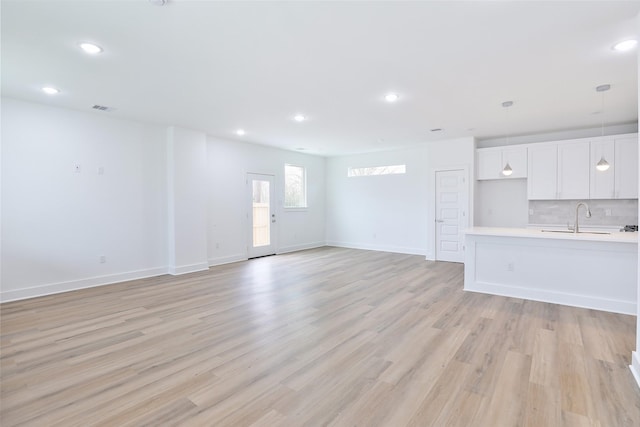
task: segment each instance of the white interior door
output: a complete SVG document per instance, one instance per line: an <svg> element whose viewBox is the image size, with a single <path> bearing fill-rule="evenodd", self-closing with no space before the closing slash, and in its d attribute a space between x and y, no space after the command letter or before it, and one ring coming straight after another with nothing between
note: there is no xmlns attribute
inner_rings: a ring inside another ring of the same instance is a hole
<svg viewBox="0 0 640 427"><path fill-rule="evenodd" d="M436 171L436 249L436 260L455 262L464 262L464 231L468 226L468 191L466 171L461 169L457 170Z"/></svg>
<svg viewBox="0 0 640 427"><path fill-rule="evenodd" d="M251 174L247 174L248 196L248 222L249 228L248 257L252 258L261 256L272 255L276 253L275 238L276 219L275 212L274 179L273 175Z"/></svg>

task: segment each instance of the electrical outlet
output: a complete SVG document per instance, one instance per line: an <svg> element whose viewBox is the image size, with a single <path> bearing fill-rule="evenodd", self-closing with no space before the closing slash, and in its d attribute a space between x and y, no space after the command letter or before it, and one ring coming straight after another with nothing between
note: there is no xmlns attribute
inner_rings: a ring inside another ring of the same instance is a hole
<svg viewBox="0 0 640 427"><path fill-rule="evenodd" d="M512 272L514 271L514 264L513 262L509 262L507 265L507 271Z"/></svg>
<svg viewBox="0 0 640 427"><path fill-rule="evenodd" d="M609 207L609 209L605 209L605 216L612 216L612 211Z"/></svg>
<svg viewBox="0 0 640 427"><path fill-rule="evenodd" d="M99 262L102 263L106 263L106 256L103 255L99 257Z"/></svg>
<svg viewBox="0 0 640 427"><path fill-rule="evenodd" d="M97 174L99 175L103 175L104 173L104 166L103 168L102 166L97 168Z"/></svg>
<svg viewBox="0 0 640 427"><path fill-rule="evenodd" d="M534 211L533 209L529 209L529 214L530 216L534 215Z"/></svg>

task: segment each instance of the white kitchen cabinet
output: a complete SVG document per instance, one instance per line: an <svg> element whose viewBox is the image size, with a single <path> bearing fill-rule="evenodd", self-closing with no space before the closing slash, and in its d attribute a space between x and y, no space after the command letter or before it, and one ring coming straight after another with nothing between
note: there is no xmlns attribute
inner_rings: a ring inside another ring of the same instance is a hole
<svg viewBox="0 0 640 427"><path fill-rule="evenodd" d="M626 135L621 137L615 136L605 137L591 142L590 174L591 174L590 199L638 199L638 142L637 135ZM596 169L596 164L603 158L611 165L607 171L600 171Z"/></svg>
<svg viewBox="0 0 640 427"><path fill-rule="evenodd" d="M499 179L501 174L502 153L500 148L477 149L477 179L480 180Z"/></svg>
<svg viewBox="0 0 640 427"><path fill-rule="evenodd" d="M600 139L591 141L590 170L591 179L590 180L590 199L611 199L615 198L615 182L614 178L615 162L615 143L613 139ZM610 166L606 171L601 171L596 168L597 163L602 159L606 160Z"/></svg>
<svg viewBox="0 0 640 427"><path fill-rule="evenodd" d="M557 152L558 156L557 175L558 194L557 198L567 200L588 199L590 195L590 145L588 141L574 142L563 142L559 142Z"/></svg>
<svg viewBox="0 0 640 427"><path fill-rule="evenodd" d="M638 135L617 138L614 140L615 148L614 179L615 199L638 199Z"/></svg>
<svg viewBox="0 0 640 427"><path fill-rule="evenodd" d="M528 174L527 191L529 200L550 200L557 199L558 195L557 181L558 155L557 144L542 144L538 146L534 145L528 147Z"/></svg>
<svg viewBox="0 0 640 427"><path fill-rule="evenodd" d="M523 146L487 148L477 150L477 180L507 179L522 178L527 178L527 147ZM512 174L506 177L502 172L507 163L512 168Z"/></svg>

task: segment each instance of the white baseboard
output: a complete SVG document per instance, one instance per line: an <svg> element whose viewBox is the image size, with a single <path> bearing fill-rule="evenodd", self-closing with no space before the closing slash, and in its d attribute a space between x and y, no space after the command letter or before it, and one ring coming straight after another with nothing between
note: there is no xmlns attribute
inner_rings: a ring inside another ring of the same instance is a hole
<svg viewBox="0 0 640 427"><path fill-rule="evenodd" d="M207 270L209 268L209 264L206 262L202 263L197 263L188 265L178 266L168 266L168 273L172 275L180 275Z"/></svg>
<svg viewBox="0 0 640 427"><path fill-rule="evenodd" d="M632 353L632 364L629 366L634 377L639 387L640 387L640 355L638 352L634 351Z"/></svg>
<svg viewBox="0 0 640 427"><path fill-rule="evenodd" d="M220 265L228 264L247 260L246 254L239 254L235 255L223 257L211 258L208 261L209 267Z"/></svg>
<svg viewBox="0 0 640 427"><path fill-rule="evenodd" d="M520 287L516 287L482 282L476 282L471 285L465 283L464 288L465 291L470 291L538 301L599 310L624 314L635 315L637 314L636 308L637 304L635 301L627 301L607 299L599 297L592 297L585 295L572 294Z"/></svg>
<svg viewBox="0 0 640 427"><path fill-rule="evenodd" d="M353 249L357 249L387 252L404 254L413 255L420 255L425 256L426 252L424 248L416 248L404 247L388 245L379 245L361 244L349 242L329 241L326 244L326 246L330 246Z"/></svg>
<svg viewBox="0 0 640 427"><path fill-rule="evenodd" d="M168 271L166 267L159 267L157 268L147 269L88 278L76 280L43 285L27 288L5 291L0 292L0 302L7 302L72 291L82 289L112 284L127 281L157 276L167 274Z"/></svg>
<svg viewBox="0 0 640 427"><path fill-rule="evenodd" d="M304 250L312 249L326 246L326 242L313 242L309 243L296 245L286 246L278 249L277 253L280 254L294 252Z"/></svg>

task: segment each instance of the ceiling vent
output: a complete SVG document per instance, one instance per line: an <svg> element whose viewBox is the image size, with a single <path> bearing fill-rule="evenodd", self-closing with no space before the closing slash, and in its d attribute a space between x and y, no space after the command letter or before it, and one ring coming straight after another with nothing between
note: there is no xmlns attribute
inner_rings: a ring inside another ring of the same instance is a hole
<svg viewBox="0 0 640 427"><path fill-rule="evenodd" d="M100 111L111 112L115 110L115 108L110 107L96 104L92 106L92 109Z"/></svg>

